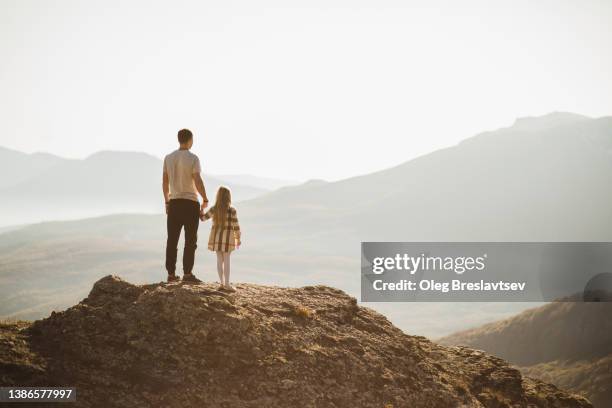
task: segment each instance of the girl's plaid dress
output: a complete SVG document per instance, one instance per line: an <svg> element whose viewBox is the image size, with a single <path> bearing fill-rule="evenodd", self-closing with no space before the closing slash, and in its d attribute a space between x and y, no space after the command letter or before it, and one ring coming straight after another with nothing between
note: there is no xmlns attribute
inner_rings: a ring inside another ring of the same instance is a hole
<svg viewBox="0 0 612 408"><path fill-rule="evenodd" d="M237 212L235 208L230 206L227 212L227 217L223 226L219 227L213 222L209 238L208 249L212 251L231 252L236 248L236 244L240 241L241 233L237 216ZM203 216L203 221L213 218L214 210L214 205Z"/></svg>

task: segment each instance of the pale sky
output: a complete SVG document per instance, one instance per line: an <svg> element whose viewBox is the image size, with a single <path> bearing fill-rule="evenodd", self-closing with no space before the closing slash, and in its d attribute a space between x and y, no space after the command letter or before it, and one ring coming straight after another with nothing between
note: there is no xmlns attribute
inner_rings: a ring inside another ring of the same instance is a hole
<svg viewBox="0 0 612 408"><path fill-rule="evenodd" d="M178 128L192 128L196 137L194 151L200 155L207 173L244 173L302 180L314 178L333 180L386 168L427 152L453 144L480 131L509 126L517 116L539 115L554 111L569 111L596 117L612 113L612 1L415 1L359 0L258 1L57 1L0 0L0 145L27 152L42 151L79 159L99 150L141 150L160 157L174 148Z"/></svg>

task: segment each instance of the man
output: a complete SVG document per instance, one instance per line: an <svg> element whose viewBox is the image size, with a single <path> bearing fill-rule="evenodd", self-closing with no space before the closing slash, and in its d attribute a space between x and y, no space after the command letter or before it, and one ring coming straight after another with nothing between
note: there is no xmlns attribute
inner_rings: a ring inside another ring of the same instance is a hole
<svg viewBox="0 0 612 408"><path fill-rule="evenodd" d="M185 231L185 244L183 254L183 282L200 283L201 281L195 277L192 271L194 263L195 251L197 247L197 232L200 220L198 215L207 207L208 202L203 181L200 174L201 170L199 158L190 151L193 144L193 133L187 129L183 129L178 132L179 149L167 155L164 160L163 177L162 185L167 217L166 269L168 273L167 282L173 282L181 280L176 275L177 246L182 227ZM198 200L198 193L202 196L201 208Z"/></svg>

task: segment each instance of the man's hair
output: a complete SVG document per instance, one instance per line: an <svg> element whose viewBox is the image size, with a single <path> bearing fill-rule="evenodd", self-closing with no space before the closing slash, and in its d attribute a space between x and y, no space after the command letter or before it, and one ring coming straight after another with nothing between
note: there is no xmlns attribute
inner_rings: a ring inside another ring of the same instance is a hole
<svg viewBox="0 0 612 408"><path fill-rule="evenodd" d="M193 135L191 131L187 129L180 129L178 133L178 140L180 144L184 144L188 142L193 138Z"/></svg>

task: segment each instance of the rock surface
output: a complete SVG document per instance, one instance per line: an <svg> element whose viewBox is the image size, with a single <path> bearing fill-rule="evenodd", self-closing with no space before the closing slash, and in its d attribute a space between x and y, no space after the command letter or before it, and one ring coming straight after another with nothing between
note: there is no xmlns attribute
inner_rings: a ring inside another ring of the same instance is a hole
<svg viewBox="0 0 612 408"><path fill-rule="evenodd" d="M496 407L592 407L587 400L560 390L554 386L524 377L504 360L468 348L440 346L424 338L406 335L377 312L358 306L355 299L338 290L324 286L285 288L238 284L238 292L231 294L217 291L214 285L159 284L135 286L114 276L107 276L96 283L88 297L75 306L33 323L3 323L0 332L0 367L2 385L76 385L79 407Z"/></svg>

